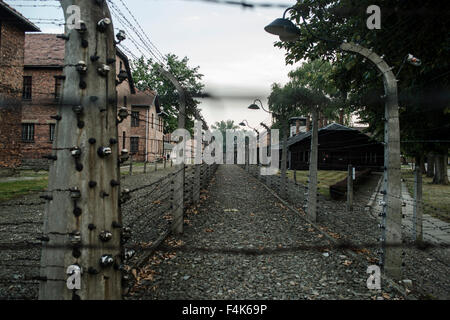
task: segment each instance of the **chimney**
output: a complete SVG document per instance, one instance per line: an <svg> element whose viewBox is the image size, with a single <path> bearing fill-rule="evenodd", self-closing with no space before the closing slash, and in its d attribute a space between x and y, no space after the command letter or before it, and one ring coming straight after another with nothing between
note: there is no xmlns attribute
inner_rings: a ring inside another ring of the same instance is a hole
<svg viewBox="0 0 450 320"><path fill-rule="evenodd" d="M311 129L311 121L309 115L306 117L306 132L309 132Z"/></svg>
<svg viewBox="0 0 450 320"><path fill-rule="evenodd" d="M296 134L299 134L300 130L300 121L298 118L296 121Z"/></svg>
<svg viewBox="0 0 450 320"><path fill-rule="evenodd" d="M344 111L342 108L339 112L339 124L344 125Z"/></svg>

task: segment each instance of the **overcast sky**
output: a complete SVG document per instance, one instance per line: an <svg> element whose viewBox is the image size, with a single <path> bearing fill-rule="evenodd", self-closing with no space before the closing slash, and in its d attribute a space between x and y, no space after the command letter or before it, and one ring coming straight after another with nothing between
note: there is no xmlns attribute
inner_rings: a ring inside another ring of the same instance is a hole
<svg viewBox="0 0 450 320"><path fill-rule="evenodd" d="M173 53L181 57L188 56L191 66L200 66L200 71L204 76L207 91L216 94L246 97L242 100L226 98L219 101L204 100L201 105L202 113L209 125L217 121L231 119L238 123L245 119L253 126L257 127L261 121L269 123L270 115L262 111L247 110L247 106L256 98L260 98L266 107L271 84L275 82L283 83L287 82L287 73L294 67L285 65L284 50L273 47L276 37L264 32L264 26L283 14L283 8L267 8L243 9L237 6L207 3L199 1L173 0L125 0L126 4L139 22L151 40L163 54ZM30 1L5 1L29 18L63 18L62 9L50 7L19 7L18 5L29 5ZM64 28L50 24L38 24L43 32L54 33L61 33ZM292 4L296 2L291 0L254 0L253 2ZM123 43L136 54L140 55L131 42L127 40ZM34 2L31 3L58 5L57 1ZM119 0L113 1L126 13ZM115 22L115 27L120 27L119 23Z"/></svg>

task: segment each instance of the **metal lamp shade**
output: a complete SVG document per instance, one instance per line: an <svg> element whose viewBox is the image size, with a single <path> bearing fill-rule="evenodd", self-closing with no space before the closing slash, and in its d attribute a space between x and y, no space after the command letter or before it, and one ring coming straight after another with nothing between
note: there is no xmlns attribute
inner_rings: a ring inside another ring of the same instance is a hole
<svg viewBox="0 0 450 320"><path fill-rule="evenodd" d="M284 18L278 18L264 28L266 32L276 35L280 37L280 39L287 39L282 41L292 41L292 40L297 38L300 34L300 30L289 20Z"/></svg>
<svg viewBox="0 0 450 320"><path fill-rule="evenodd" d="M261 108L259 106L253 103L254 104L252 104L247 108L253 110L258 110Z"/></svg>

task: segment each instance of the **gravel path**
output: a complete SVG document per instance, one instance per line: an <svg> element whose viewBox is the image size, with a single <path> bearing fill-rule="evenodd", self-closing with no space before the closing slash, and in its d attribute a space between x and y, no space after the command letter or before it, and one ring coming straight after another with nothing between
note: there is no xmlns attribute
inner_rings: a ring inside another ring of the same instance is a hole
<svg viewBox="0 0 450 320"><path fill-rule="evenodd" d="M219 166L215 177L207 190L202 190L200 206L187 209L185 232L182 236L170 237L150 259L147 265L135 273L139 281L127 299L356 299L397 298L396 292L384 287L382 291L366 289L367 267L375 262L376 248L359 251L356 258L341 250L329 248L327 239L302 219L301 214L288 210L254 178L238 166ZM40 242L35 239L40 235L45 205L34 205L43 202L36 193L0 204L0 299L37 299L38 281L31 279L39 274ZM371 215L364 207L377 184L378 178L374 177L363 190L355 195L355 211L350 213L345 210L345 203L327 200L321 197L319 204L318 225L331 236L359 243L375 243L379 237L378 218ZM418 298L450 298L449 257L448 250L437 249L423 250L409 248L405 250L404 278L411 279ZM155 214L155 219L160 222L133 234L134 241L151 241L160 235L167 224L156 210L146 210L153 202L153 196L166 193L162 184L156 189L144 189L135 194L123 208L124 221L128 224L143 210ZM161 171L122 177L121 188L133 188L149 184L173 170L168 168L167 172ZM411 244L409 232L404 231L405 240ZM152 197L147 197L148 190L152 190ZM301 207L302 200L293 207Z"/></svg>
<svg viewBox="0 0 450 320"><path fill-rule="evenodd" d="M357 254L357 258L350 257L340 249L327 249L329 242L324 236L301 218L300 213L294 213L286 208L255 179L239 167L232 165L221 165L207 192L202 194L203 201L187 218L189 222L183 235L169 238L150 260L148 264L138 275L139 283L133 290L132 298L141 299L375 299L384 295L388 298L397 298L394 292L382 292L367 289L367 267L371 264L364 253Z"/></svg>
<svg viewBox="0 0 450 320"><path fill-rule="evenodd" d="M45 211L45 205L39 197L40 193L31 193L31 194L0 203L0 300L9 299L37 299L40 281L33 279L39 275L39 269L41 250L41 243L37 238L41 236L43 219ZM132 228L132 240L128 244L132 245L141 241L148 243L157 239L169 226L168 222L163 218L167 201L160 205L155 205L154 201L158 199L167 198L167 182L152 187L143 189L133 193L131 199L122 206L122 214L125 225L129 225L137 220L137 225ZM148 173L121 177L121 188L134 188L147 185L175 171L175 167ZM135 259L140 258L138 252Z"/></svg>

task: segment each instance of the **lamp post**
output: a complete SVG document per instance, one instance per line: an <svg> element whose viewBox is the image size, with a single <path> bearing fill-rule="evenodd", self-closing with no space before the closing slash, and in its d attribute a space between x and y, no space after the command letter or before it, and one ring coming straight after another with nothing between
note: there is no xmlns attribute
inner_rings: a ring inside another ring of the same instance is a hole
<svg viewBox="0 0 450 320"><path fill-rule="evenodd" d="M163 109L161 112L157 114L158 116L162 118L162 135L163 139L162 153L164 164L164 169L166 165L165 147L165 129L164 131L165 125L165 121L168 116L168 115Z"/></svg>
<svg viewBox="0 0 450 320"><path fill-rule="evenodd" d="M244 127L246 126L255 131L257 135L257 143L258 145L259 137L259 131L255 128L251 127L248 123L248 121L244 119L243 121L239 123L239 125ZM249 162L250 157L249 154L249 147L247 147L248 146L246 142L246 166L247 171L249 171ZM259 159L258 151L258 147L256 151L257 153L257 164Z"/></svg>
<svg viewBox="0 0 450 320"><path fill-rule="evenodd" d="M239 123L239 125L244 127L246 126L253 130L258 134L256 135L259 135L259 131L255 128L251 127L248 123L248 121L244 119L243 121Z"/></svg>
<svg viewBox="0 0 450 320"><path fill-rule="evenodd" d="M268 152L267 150L267 154L269 157L271 153L270 149L271 150L270 148L271 144L271 135L270 130L271 130L265 123L261 122L260 125L265 128L268 136L268 140L267 138L266 142L268 146L267 147Z"/></svg>
<svg viewBox="0 0 450 320"><path fill-rule="evenodd" d="M260 99L255 99L253 103L250 105L249 105L248 109L253 110L257 110L261 109L267 113L271 114L272 117L274 115L273 112L270 111L265 109L263 105L263 104ZM260 108L257 104L256 104L258 101L261 106ZM273 123L273 119L271 119L272 121L272 125Z"/></svg>
<svg viewBox="0 0 450 320"><path fill-rule="evenodd" d="M259 110L261 108L255 102L259 102L262 110L266 112L271 114L272 116L275 115L276 118L280 120L281 124L282 142L283 145L281 161L281 169L280 192L280 196L285 199L286 195L286 184L287 177L286 173L287 167L286 169L287 153L287 135L286 120L278 114L275 114L270 111L265 109L262 103L259 99L255 99L253 103L247 109L255 110Z"/></svg>
<svg viewBox="0 0 450 320"><path fill-rule="evenodd" d="M371 50L354 43L342 42L321 38L313 34L309 28L304 17L302 16L303 23L308 33L309 33L319 40L331 42L338 44L341 50L359 54L374 63L383 76L385 94L383 97L385 100L385 142L384 191L383 212L380 214L382 218L381 229L382 227L382 255L380 261L385 273L392 278L397 280L401 279L401 267L402 263L400 246L402 242L401 227L402 222L401 199L400 152L400 138L397 84L397 80L391 69L382 58ZM275 20L264 28L267 32L279 36L281 41L296 41L301 33L300 29L289 20L284 17L289 10L296 10L292 7L285 10L283 17ZM420 64L420 60L409 54L404 60L416 66Z"/></svg>

